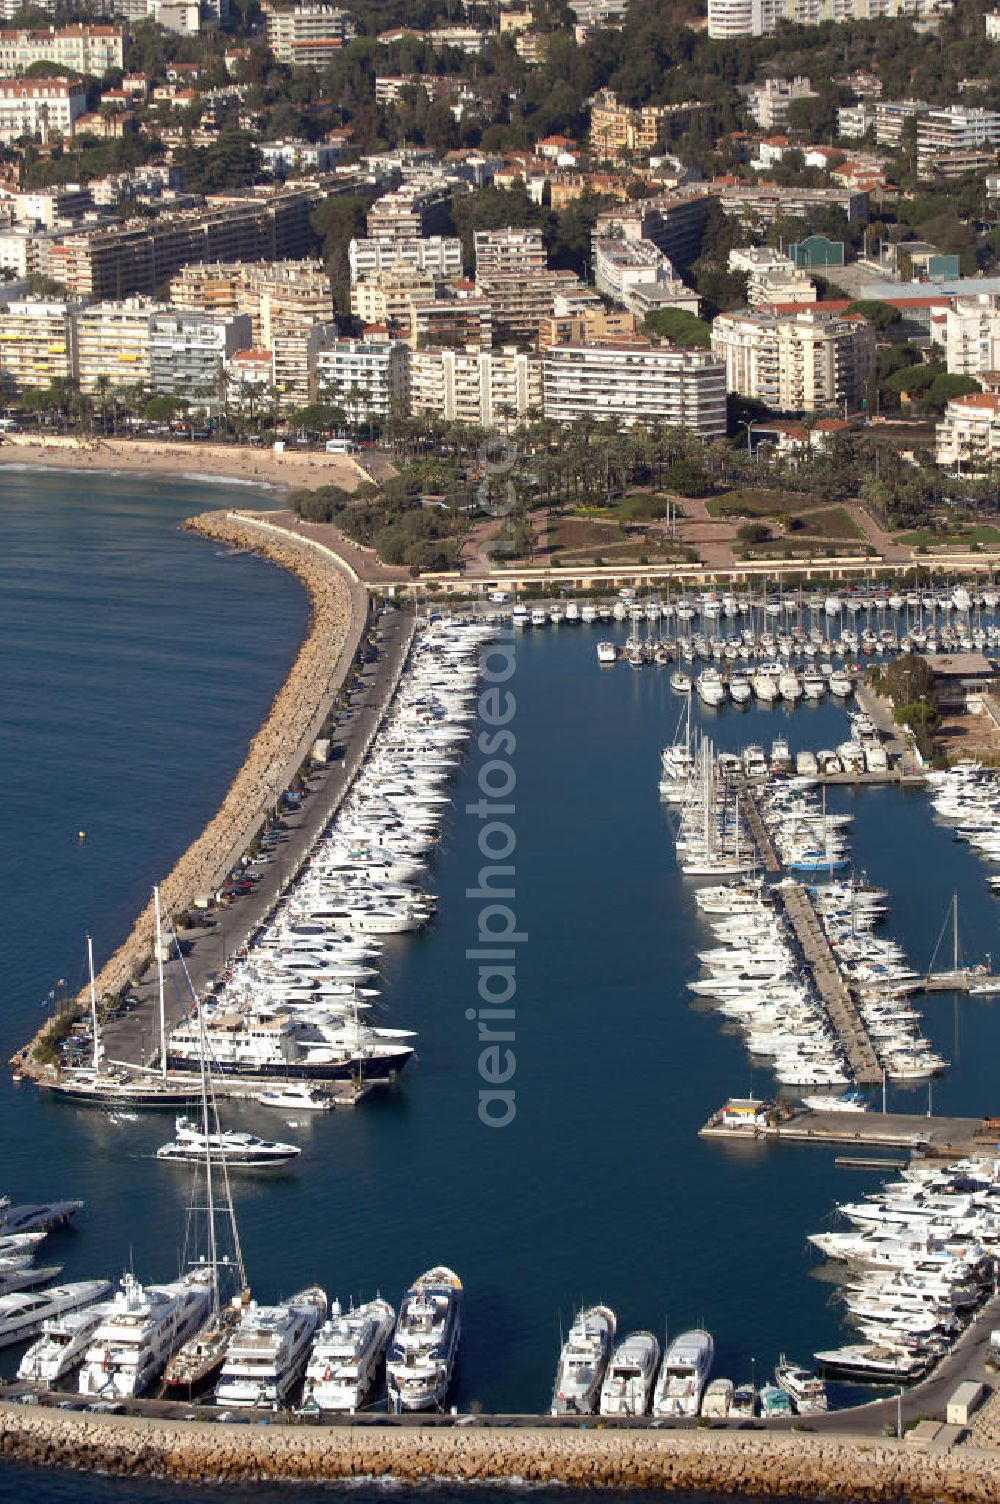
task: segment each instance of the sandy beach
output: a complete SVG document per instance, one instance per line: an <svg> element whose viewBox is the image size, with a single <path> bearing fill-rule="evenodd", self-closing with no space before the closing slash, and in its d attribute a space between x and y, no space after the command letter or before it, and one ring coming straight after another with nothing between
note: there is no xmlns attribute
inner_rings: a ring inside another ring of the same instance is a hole
<svg viewBox="0 0 1000 1504"><path fill-rule="evenodd" d="M335 484L352 491L367 477L352 456L301 451L276 452L272 449L231 445L96 438L88 440L55 436L41 439L34 435L8 434L0 446L0 465L31 465L89 471L114 470L183 476L207 476L292 490Z"/></svg>

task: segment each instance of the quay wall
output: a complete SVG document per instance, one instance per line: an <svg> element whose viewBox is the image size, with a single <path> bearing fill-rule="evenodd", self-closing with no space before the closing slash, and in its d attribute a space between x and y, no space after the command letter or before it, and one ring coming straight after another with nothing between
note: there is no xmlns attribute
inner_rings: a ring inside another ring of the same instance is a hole
<svg viewBox="0 0 1000 1504"><path fill-rule="evenodd" d="M310 623L295 659L216 814L160 884L163 911L177 915L190 907L195 899L215 892L260 830L266 816L303 761L353 663L368 614L368 595L355 573L329 549L273 527L253 515L232 511L204 513L186 520L183 527L207 539L237 549L254 551L296 575L306 589L310 604ZM124 942L102 966L96 978L98 997L114 996L140 976L153 958L153 903L149 899ZM18 1069L32 1070L35 1045L43 1041L52 1021L47 1022L12 1062ZM81 1010L88 1002L89 993L84 989L75 1001Z"/></svg>
<svg viewBox="0 0 1000 1504"><path fill-rule="evenodd" d="M312 1482L389 1477L407 1482L449 1479L477 1483L514 1481L589 1486L879 1501L911 1500L918 1504L981 1504L996 1500L1000 1483L1000 1452L976 1447L942 1448L878 1439L761 1432L552 1430L539 1427L482 1428L238 1427L126 1417L97 1417L0 1405L0 1458L29 1465L96 1470L120 1475L166 1477L187 1483L281 1481Z"/></svg>

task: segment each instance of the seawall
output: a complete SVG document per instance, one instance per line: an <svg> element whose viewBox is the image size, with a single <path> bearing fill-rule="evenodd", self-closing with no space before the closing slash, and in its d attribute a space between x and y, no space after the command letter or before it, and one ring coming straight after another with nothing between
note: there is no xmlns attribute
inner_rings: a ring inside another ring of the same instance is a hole
<svg viewBox="0 0 1000 1504"><path fill-rule="evenodd" d="M356 576L331 551L273 527L250 513L208 512L186 520L183 527L215 542L255 552L295 574L306 590L310 601L310 623L295 659L216 814L159 883L164 912L181 914L198 898L216 891L262 826L266 814L304 760L326 716L332 700L349 673L367 619L368 597ZM153 957L153 901L142 909L125 941L101 967L96 979L99 998L115 995L141 975ZM30 1070L34 1044L43 1040L51 1024L47 1022L13 1064ZM89 996L83 991L76 1001L81 1010Z"/></svg>
<svg viewBox="0 0 1000 1504"><path fill-rule="evenodd" d="M331 1481L378 1477L413 1482L447 1478L476 1483L522 1481L571 1485L880 1501L911 1500L924 1504L984 1504L997 1498L1000 1487L1000 1453L971 1447L933 1449L896 1441L826 1438L798 1434L620 1431L471 1428L273 1427L263 1428L57 1413L0 1405L0 1457L30 1465L100 1470L121 1475L166 1477L183 1482Z"/></svg>

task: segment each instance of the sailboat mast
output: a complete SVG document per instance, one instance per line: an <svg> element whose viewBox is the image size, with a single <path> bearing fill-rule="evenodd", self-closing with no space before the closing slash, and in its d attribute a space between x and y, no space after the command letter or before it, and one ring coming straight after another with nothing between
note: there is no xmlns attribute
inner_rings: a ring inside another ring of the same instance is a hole
<svg viewBox="0 0 1000 1504"><path fill-rule="evenodd" d="M218 1258L215 1221L212 1152L212 1125L210 1121L207 1079L207 1043L205 1033L203 1004L199 998L198 1007L200 1052L201 1058L201 1091L203 1132L205 1137L207 1227L209 1260L212 1273L212 1312L219 1310L219 1298Z"/></svg>
<svg viewBox="0 0 1000 1504"><path fill-rule="evenodd" d="M958 895L956 891L953 897L953 973L957 975L959 968L959 948L958 925Z"/></svg>
<svg viewBox="0 0 1000 1504"><path fill-rule="evenodd" d="M100 1063L100 1042L95 981L92 938L88 933L87 943L91 1018L93 1042L93 1068L95 1073L99 1071Z"/></svg>
<svg viewBox="0 0 1000 1504"><path fill-rule="evenodd" d="M159 888L157 884L153 890L158 995L160 1038L160 1060L161 1076L165 1081L167 1073L167 1062L163 961L162 956L163 944Z"/></svg>

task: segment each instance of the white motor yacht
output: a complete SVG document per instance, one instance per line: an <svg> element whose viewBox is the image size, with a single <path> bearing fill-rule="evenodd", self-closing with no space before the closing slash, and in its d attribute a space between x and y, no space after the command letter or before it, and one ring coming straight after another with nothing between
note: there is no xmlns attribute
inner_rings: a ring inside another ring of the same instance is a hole
<svg viewBox="0 0 1000 1504"><path fill-rule="evenodd" d="M450 1386L461 1337L464 1290L460 1279L450 1268L438 1266L418 1277L404 1295L386 1360L387 1385L390 1407L399 1410L423 1410L443 1405Z"/></svg>
<svg viewBox="0 0 1000 1504"><path fill-rule="evenodd" d="M616 1346L611 1358L601 1387L599 1410L602 1415L634 1416L647 1414L650 1406L654 1384L660 1358L660 1345L656 1337L647 1330L630 1334Z"/></svg>
<svg viewBox="0 0 1000 1504"><path fill-rule="evenodd" d="M303 1408L323 1411L352 1412L359 1410L371 1397L382 1368L388 1343L395 1321L395 1311L385 1300L378 1298L345 1312L336 1300L331 1306L329 1317L317 1334L307 1366L303 1396Z"/></svg>
<svg viewBox="0 0 1000 1504"><path fill-rule="evenodd" d="M576 1414L594 1414L599 1401L603 1380L610 1358L616 1330L616 1317L611 1309L601 1304L580 1310L575 1318L560 1354L550 1412L555 1415Z"/></svg>
<svg viewBox="0 0 1000 1504"><path fill-rule="evenodd" d="M327 1298L319 1287L308 1287L281 1304L263 1306L251 1301L230 1340L215 1393L217 1403L224 1406L278 1408L287 1405L303 1376L313 1338L327 1312Z"/></svg>
<svg viewBox="0 0 1000 1504"><path fill-rule="evenodd" d="M698 1416L703 1394L714 1357L714 1342L712 1336L704 1329L694 1329L682 1334L671 1343L666 1353L654 1393L653 1412L655 1416Z"/></svg>

